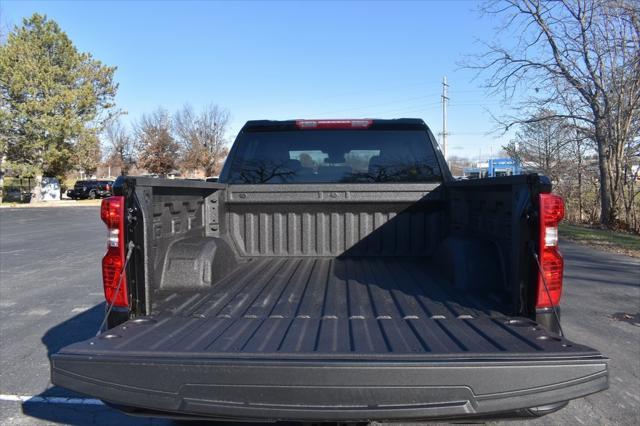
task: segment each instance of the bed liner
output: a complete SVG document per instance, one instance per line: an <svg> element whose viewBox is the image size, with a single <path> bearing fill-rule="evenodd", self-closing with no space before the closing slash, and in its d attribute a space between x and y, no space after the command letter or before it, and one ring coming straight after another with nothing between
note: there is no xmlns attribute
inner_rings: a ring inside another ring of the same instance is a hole
<svg viewBox="0 0 640 426"><path fill-rule="evenodd" d="M529 320L509 317L496 310L498 306L505 306L498 295L468 294L451 288L435 268L422 258L283 258L259 258L245 264L212 287L199 292L165 291L158 294L154 315L133 320L107 334L118 337L94 339L92 349L133 353L158 352L169 353L250 355L273 354L314 357L339 354L346 356L446 355L450 356L553 353L563 354L584 352L584 347L567 343L558 336L549 334Z"/></svg>
<svg viewBox="0 0 640 426"><path fill-rule="evenodd" d="M197 292L163 291L156 300L156 314L131 320L95 338L66 347L52 358L52 379L55 384L100 397L110 403L143 407L148 410L227 418L288 420L418 419L424 417L458 418L556 403L598 391L607 387L606 359L597 352L544 330L531 320L505 315L494 309L501 305L500 296L463 294L451 288L434 267L421 258L286 258L260 258L245 264L210 288Z"/></svg>

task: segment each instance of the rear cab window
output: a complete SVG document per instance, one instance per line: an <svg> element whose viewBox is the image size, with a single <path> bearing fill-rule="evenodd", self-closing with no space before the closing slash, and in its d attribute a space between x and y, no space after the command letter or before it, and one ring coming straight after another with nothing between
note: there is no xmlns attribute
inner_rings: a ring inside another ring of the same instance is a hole
<svg viewBox="0 0 640 426"><path fill-rule="evenodd" d="M221 182L239 184L349 183L412 183L442 181L442 173L427 131L423 130L371 130L367 129L313 130L304 129L281 131L242 131L238 137L232 154L221 177Z"/></svg>

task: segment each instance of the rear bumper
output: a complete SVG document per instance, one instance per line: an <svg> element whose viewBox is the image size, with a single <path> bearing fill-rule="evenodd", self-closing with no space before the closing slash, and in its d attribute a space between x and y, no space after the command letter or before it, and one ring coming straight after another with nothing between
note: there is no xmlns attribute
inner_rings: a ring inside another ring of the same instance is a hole
<svg viewBox="0 0 640 426"><path fill-rule="evenodd" d="M343 421L477 418L559 403L604 390L608 387L607 360L598 356L575 359L455 361L393 362L327 361L318 362L293 360L267 361L228 359L124 358L111 355L88 356L62 353L52 356L52 382L56 385L94 396L112 404L138 408L149 413L171 413L189 416L244 420Z"/></svg>

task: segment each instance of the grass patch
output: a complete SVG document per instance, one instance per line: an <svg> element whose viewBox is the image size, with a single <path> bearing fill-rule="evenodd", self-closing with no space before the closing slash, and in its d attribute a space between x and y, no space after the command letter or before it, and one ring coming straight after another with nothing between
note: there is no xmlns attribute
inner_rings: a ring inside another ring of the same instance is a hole
<svg viewBox="0 0 640 426"><path fill-rule="evenodd" d="M561 223L559 227L559 236L563 238L583 244L593 246L607 250L630 255L636 257L640 257L640 235L623 232L612 231L580 225Z"/></svg>

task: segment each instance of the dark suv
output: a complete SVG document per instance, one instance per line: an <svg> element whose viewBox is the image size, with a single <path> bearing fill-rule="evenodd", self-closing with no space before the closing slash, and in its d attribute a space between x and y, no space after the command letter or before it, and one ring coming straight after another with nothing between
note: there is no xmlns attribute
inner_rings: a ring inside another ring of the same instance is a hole
<svg viewBox="0 0 640 426"><path fill-rule="evenodd" d="M67 196L75 200L78 199L90 199L103 198L111 196L113 181L111 180L82 180L76 182L73 189L69 189L67 192Z"/></svg>

